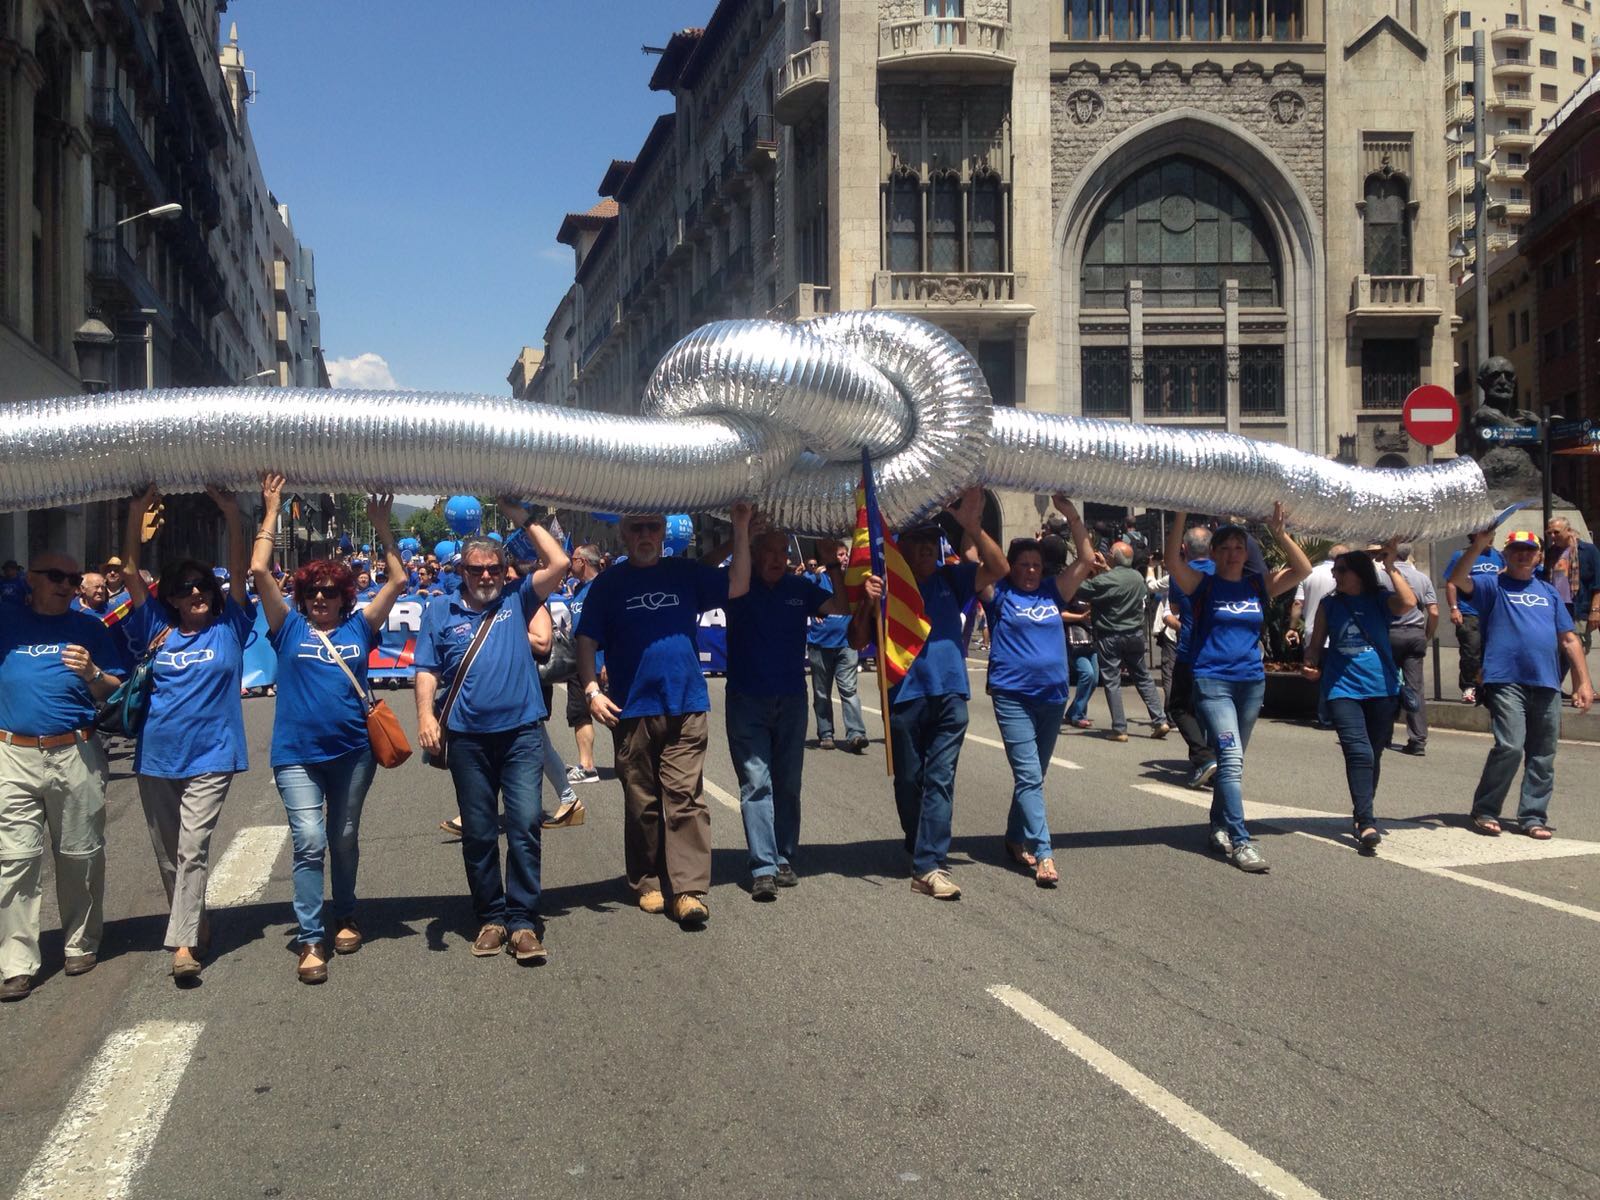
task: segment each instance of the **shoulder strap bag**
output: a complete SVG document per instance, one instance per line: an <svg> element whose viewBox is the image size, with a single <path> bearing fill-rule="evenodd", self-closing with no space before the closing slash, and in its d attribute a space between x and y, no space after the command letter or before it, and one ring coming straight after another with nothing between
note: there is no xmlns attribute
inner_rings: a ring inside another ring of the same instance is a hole
<svg viewBox="0 0 1600 1200"><path fill-rule="evenodd" d="M498 604L495 609L488 611L469 645L442 703L438 708L436 714L440 727L440 750L436 753L425 751L423 758L425 764L440 769L448 769L448 745L449 739L448 718L470 669L496 619L499 609Z"/></svg>
<svg viewBox="0 0 1600 1200"><path fill-rule="evenodd" d="M1407 712L1418 712L1422 706L1422 700L1417 691L1404 681L1394 661L1391 647L1374 640L1366 626L1366 622L1347 597L1335 593L1330 599L1337 597L1341 600L1350 620L1354 621L1363 639L1378 655L1380 660L1398 681L1398 697L1401 708Z"/></svg>
<svg viewBox="0 0 1600 1200"><path fill-rule="evenodd" d="M148 713L153 682L153 665L156 654L172 632L170 625L152 640L144 656L129 673L127 677L98 708L94 723L96 729L107 734L136 737L140 734Z"/></svg>
<svg viewBox="0 0 1600 1200"><path fill-rule="evenodd" d="M352 685L361 704L375 761L382 767L393 768L400 766L411 757L412 750L396 714L383 700L375 698L365 690L324 631L313 627L313 631Z"/></svg>

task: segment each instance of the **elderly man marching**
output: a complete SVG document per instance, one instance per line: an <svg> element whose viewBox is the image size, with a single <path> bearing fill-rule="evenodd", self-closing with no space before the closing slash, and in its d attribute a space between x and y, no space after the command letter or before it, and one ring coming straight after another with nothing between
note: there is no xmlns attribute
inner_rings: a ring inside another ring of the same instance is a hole
<svg viewBox="0 0 1600 1200"><path fill-rule="evenodd" d="M752 538L750 506L743 504L733 506L733 555L728 574L727 622L728 650L726 722L729 747L740 786L740 808L747 841L753 901L776 901L778 888L796 886L799 881L793 865L798 852L801 780L807 722L804 662L808 621L811 617L849 614L843 578L835 556L827 550L833 588L831 592L807 575L792 574L788 568L788 538L780 531L768 530Z"/></svg>
<svg viewBox="0 0 1600 1200"><path fill-rule="evenodd" d="M45 553L32 560L28 573L31 590L24 602L0 612L0 1001L25 999L42 964L39 945L42 859L47 828L54 857L57 896L65 939L65 974L77 976L95 967L103 920L106 757L93 728L96 702L109 696L120 682L103 668L118 657L109 632L97 618L70 608L83 577L76 563L64 554Z"/></svg>

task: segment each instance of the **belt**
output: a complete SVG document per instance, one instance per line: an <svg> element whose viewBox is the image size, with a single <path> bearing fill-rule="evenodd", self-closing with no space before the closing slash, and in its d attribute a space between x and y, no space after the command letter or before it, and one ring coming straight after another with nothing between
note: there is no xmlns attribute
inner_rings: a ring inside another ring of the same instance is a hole
<svg viewBox="0 0 1600 1200"><path fill-rule="evenodd" d="M45 750L61 748L90 741L94 734L93 729L80 729L56 735L37 736L16 734L0 729L0 743L17 747Z"/></svg>

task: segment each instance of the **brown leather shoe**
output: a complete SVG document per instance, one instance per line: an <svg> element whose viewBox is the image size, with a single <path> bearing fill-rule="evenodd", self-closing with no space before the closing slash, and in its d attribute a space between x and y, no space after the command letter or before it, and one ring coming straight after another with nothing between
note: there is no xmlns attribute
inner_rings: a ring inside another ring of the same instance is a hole
<svg viewBox="0 0 1600 1200"><path fill-rule="evenodd" d="M709 917L709 910L699 895L683 894L674 899L673 916L684 928L697 928L704 925Z"/></svg>
<svg viewBox="0 0 1600 1200"><path fill-rule="evenodd" d="M492 957L498 955L507 943L507 930L505 926L497 924L485 924L481 929L472 947L472 955L480 957Z"/></svg>
<svg viewBox="0 0 1600 1200"><path fill-rule="evenodd" d="M548 958L548 952L534 931L530 929L518 929L510 935L509 950L519 962L545 962Z"/></svg>
<svg viewBox="0 0 1600 1200"><path fill-rule="evenodd" d="M202 971L202 965L199 959L190 948L185 947L178 950L174 953L171 972L174 980L188 980L198 978Z"/></svg>
<svg viewBox="0 0 1600 1200"><path fill-rule="evenodd" d="M347 918L339 922L333 945L334 952L342 955L353 954L361 948L363 941L361 932L354 918Z"/></svg>
<svg viewBox="0 0 1600 1200"><path fill-rule="evenodd" d="M650 890L640 893L637 904L642 911L649 914L659 914L664 912L666 905L663 893L659 890Z"/></svg>
<svg viewBox="0 0 1600 1200"><path fill-rule="evenodd" d="M26 998L31 992L33 985L33 977L26 975L5 978L0 984L0 1002L14 1002Z"/></svg>
<svg viewBox="0 0 1600 1200"><path fill-rule="evenodd" d="M66 956L64 962L64 973L68 976L77 976L85 974L94 969L98 962L96 954L91 952L86 954Z"/></svg>
<svg viewBox="0 0 1600 1200"><path fill-rule="evenodd" d="M302 983L315 984L325 982L328 977L327 963L328 949L324 943L303 944L299 950L297 970L297 976Z"/></svg>

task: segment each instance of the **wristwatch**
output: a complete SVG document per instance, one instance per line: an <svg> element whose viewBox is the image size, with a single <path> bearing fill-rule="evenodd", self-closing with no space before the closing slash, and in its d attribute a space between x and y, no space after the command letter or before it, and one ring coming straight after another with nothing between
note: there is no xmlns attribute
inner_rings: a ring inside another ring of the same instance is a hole
<svg viewBox="0 0 1600 1200"><path fill-rule="evenodd" d="M104 670L96 666L95 674L87 680L87 684L91 686L100 681L105 675Z"/></svg>
<svg viewBox="0 0 1600 1200"><path fill-rule="evenodd" d="M600 686L598 682L592 682L586 687L584 695L587 699L591 699L600 693Z"/></svg>

